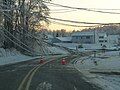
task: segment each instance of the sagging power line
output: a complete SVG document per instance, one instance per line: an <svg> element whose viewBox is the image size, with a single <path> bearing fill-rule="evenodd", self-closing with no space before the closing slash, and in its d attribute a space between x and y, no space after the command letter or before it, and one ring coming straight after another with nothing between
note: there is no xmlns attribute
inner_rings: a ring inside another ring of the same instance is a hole
<svg viewBox="0 0 120 90"><path fill-rule="evenodd" d="M101 25L99 25L87 26L83 25L79 26L81 25L76 25L63 23L55 21L51 21L52 23L57 24L68 26L77 27L96 27Z"/></svg>
<svg viewBox="0 0 120 90"><path fill-rule="evenodd" d="M59 10L55 12L54 11L50 11L50 13L64 13L77 11L78 10L72 10L60 11Z"/></svg>
<svg viewBox="0 0 120 90"><path fill-rule="evenodd" d="M60 21L73 23L86 24L90 24L101 25L105 25L116 24L120 24L120 23L100 23L88 22L83 22L70 20L61 19L57 18L47 17L46 18L53 20Z"/></svg>
<svg viewBox="0 0 120 90"><path fill-rule="evenodd" d="M45 3L51 4L57 6L67 8L80 10L89 11L102 13L115 14L120 14L119 12L114 12L102 11L105 10L120 10L120 9L103 9L91 8L83 8L75 7L67 6L59 4L49 2L43 1Z"/></svg>

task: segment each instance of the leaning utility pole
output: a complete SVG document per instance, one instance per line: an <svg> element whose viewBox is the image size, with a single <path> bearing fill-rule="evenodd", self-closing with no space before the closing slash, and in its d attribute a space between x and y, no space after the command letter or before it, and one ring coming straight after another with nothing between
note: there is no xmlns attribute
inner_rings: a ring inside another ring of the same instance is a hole
<svg viewBox="0 0 120 90"><path fill-rule="evenodd" d="M21 17L20 15L20 21L22 29L22 34L23 34L21 38L21 40L24 44L25 42L25 32L26 34L25 29L25 0L23 0L21 1L23 2L19 1L20 7L20 13Z"/></svg>

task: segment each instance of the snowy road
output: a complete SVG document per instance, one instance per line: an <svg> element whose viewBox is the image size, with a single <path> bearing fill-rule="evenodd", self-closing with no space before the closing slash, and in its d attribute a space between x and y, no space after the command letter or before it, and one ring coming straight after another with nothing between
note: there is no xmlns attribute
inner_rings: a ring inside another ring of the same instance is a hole
<svg viewBox="0 0 120 90"><path fill-rule="evenodd" d="M69 67L65 67L68 65L61 65L60 61L61 59L60 57L58 60L57 56L54 61L45 65L38 69L34 76L33 76L31 84L30 82L29 90L100 90L100 88L99 88L93 84L90 84L81 78L83 77L76 69ZM29 61L22 63L15 64L11 65L3 66L0 67L0 90L17 90L21 83L21 82L25 77L31 69L38 65L38 60L32 60L34 61ZM65 59L69 62L73 57L70 56Z"/></svg>

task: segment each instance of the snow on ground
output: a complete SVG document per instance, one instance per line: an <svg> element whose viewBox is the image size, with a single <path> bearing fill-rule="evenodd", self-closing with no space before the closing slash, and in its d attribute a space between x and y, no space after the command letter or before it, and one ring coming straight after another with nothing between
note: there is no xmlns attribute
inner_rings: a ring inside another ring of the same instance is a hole
<svg viewBox="0 0 120 90"><path fill-rule="evenodd" d="M6 49L6 50L2 48L0 48L0 65L10 64L19 62L26 61L34 59L40 58L41 56L32 57L21 54L20 52L15 49L11 49L10 51L10 49ZM66 51L60 50L59 48L55 48L51 47L50 49L52 49L50 50L55 52L55 54L62 54L64 55L68 52ZM46 56L43 58L49 58L52 56Z"/></svg>
<svg viewBox="0 0 120 90"><path fill-rule="evenodd" d="M69 54L69 52L65 50L58 47L48 47L48 48L52 53L57 54Z"/></svg>
<svg viewBox="0 0 120 90"><path fill-rule="evenodd" d="M91 51L95 50L102 49L102 48L101 44L83 44L82 43L83 48L76 48L80 45L82 44L77 43L64 43L60 42L62 43L53 43L59 46L61 46L74 50L78 49L77 50L82 52L85 51L90 51L93 50ZM118 48L116 46L115 48L113 44L106 44L107 48L105 49L112 50L118 50Z"/></svg>
<svg viewBox="0 0 120 90"><path fill-rule="evenodd" d="M32 57L24 55L23 55L19 52L14 49L8 50L10 49L6 49L6 50L2 48L0 48L0 65L10 64L13 63L25 61L38 58L40 57Z"/></svg>
<svg viewBox="0 0 120 90"><path fill-rule="evenodd" d="M90 82L98 85L104 89L105 90L120 90L120 75L113 75L115 74L111 75L107 74L89 73L92 72L100 72L98 73L105 72L109 73L112 72L116 72L120 73L120 57L119 53L120 51L111 51L109 52L97 54L96 58L95 56L94 58L93 55L91 56L80 58L74 63L75 68L84 74L87 79L86 80Z"/></svg>

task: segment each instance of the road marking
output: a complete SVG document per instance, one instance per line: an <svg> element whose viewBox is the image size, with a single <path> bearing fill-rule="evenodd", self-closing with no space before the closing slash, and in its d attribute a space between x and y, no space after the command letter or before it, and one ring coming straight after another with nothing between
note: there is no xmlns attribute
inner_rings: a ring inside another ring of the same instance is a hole
<svg viewBox="0 0 120 90"><path fill-rule="evenodd" d="M34 70L33 71L29 78L28 83L27 81L26 89L24 90L29 90L30 84L33 77L36 72L39 68L41 66L38 67Z"/></svg>
<svg viewBox="0 0 120 90"><path fill-rule="evenodd" d="M54 60L50 60L48 61L47 61L42 64L38 65L29 71L27 75L25 76L17 90L29 90L30 84L33 77L37 70L42 66ZM61 56L61 58L62 58L62 57Z"/></svg>
<svg viewBox="0 0 120 90"><path fill-rule="evenodd" d="M22 90L25 82L29 76L36 67L32 68L34 69L31 69L22 81L19 87L18 86L18 90Z"/></svg>
<svg viewBox="0 0 120 90"><path fill-rule="evenodd" d="M25 76L25 78L22 80L22 82L21 82L20 86L18 87L18 90L29 90L30 85L32 78L37 70L39 69L39 67L40 67L53 60L48 61L48 62L45 62L44 64L35 67L28 72L28 74ZM25 85L26 84L26 87L24 87ZM27 80L28 80L28 81ZM26 81L27 81L27 82ZM26 83L25 83L26 82ZM26 83L27 83L27 84Z"/></svg>

